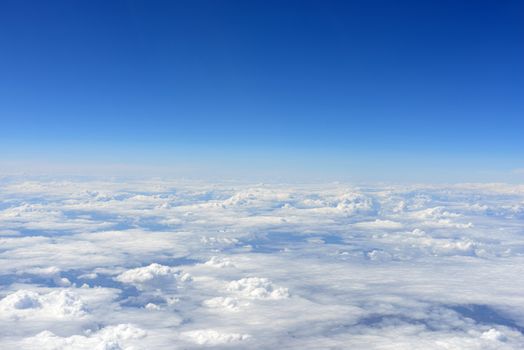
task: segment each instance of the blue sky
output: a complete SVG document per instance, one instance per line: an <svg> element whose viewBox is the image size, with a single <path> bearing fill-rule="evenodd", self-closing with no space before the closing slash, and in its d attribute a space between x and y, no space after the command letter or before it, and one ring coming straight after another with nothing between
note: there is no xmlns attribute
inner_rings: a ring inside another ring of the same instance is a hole
<svg viewBox="0 0 524 350"><path fill-rule="evenodd" d="M67 171L69 165L106 171L114 165L167 170L171 169L248 176L259 173L296 175L313 174L317 177L398 180L493 181L522 179L524 164L524 3L518 1L92 1L2 1L0 7L0 162L5 170L43 168Z"/></svg>

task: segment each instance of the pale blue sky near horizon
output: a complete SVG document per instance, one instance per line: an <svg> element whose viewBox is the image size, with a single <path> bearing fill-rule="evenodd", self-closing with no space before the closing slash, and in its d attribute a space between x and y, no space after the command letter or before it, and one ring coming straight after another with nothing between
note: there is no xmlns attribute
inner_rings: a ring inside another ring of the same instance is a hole
<svg viewBox="0 0 524 350"><path fill-rule="evenodd" d="M524 181L524 4L519 1L272 1L3 1L0 8L0 173L79 173L108 174L142 170L146 174L184 174L188 176L288 177L336 179L430 181Z"/></svg>

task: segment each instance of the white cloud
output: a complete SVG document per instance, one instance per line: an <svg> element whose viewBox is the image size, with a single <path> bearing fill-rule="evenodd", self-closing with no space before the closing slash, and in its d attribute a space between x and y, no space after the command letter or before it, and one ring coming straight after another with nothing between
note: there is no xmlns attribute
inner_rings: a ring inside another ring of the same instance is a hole
<svg viewBox="0 0 524 350"><path fill-rule="evenodd" d="M89 313L85 304L76 294L68 290L54 291L42 294L27 290L19 290L10 294L0 300L0 310L2 310L2 316L14 316L18 318L23 317L33 317L37 315L50 318L81 317Z"/></svg>
<svg viewBox="0 0 524 350"><path fill-rule="evenodd" d="M353 225L358 228L371 229L399 229L403 227L401 223L389 220L381 220L377 219L373 221L369 221L359 222Z"/></svg>
<svg viewBox="0 0 524 350"><path fill-rule="evenodd" d="M408 185L350 186L338 183L297 185L184 182L158 179L126 181L108 180L11 180L0 183L0 340L3 349L196 349L204 347L317 349L326 348L524 349L524 279L524 247L521 233L524 226L524 186L504 184Z"/></svg>
<svg viewBox="0 0 524 350"><path fill-rule="evenodd" d="M203 303L206 307L213 308L228 309L226 310L238 311L240 307L240 303L238 299L237 298L229 297L216 297L204 301ZM248 305L247 303L244 305Z"/></svg>
<svg viewBox="0 0 524 350"><path fill-rule="evenodd" d="M246 334L230 333L225 333L214 330L196 330L194 331L183 332L183 336L193 342L199 345L218 345L242 341L249 339L250 335Z"/></svg>
<svg viewBox="0 0 524 350"><path fill-rule="evenodd" d="M221 258L216 256L212 256L209 260L205 262L205 265L213 267L221 268L230 267L234 267L234 265L231 260L232 259L226 258Z"/></svg>
<svg viewBox="0 0 524 350"><path fill-rule="evenodd" d="M230 282L228 285L228 290L238 292L243 296L250 298L257 299L283 299L289 297L289 293L287 288L280 287L274 286L272 282L266 278L252 277L247 277L239 280Z"/></svg>
<svg viewBox="0 0 524 350"><path fill-rule="evenodd" d="M147 336L147 332L130 324L118 324L120 325L106 327L96 332L89 332L85 335L75 335L68 337L60 337L49 331L44 331L37 334L22 341L22 345L27 349L56 350L70 350L75 349L82 350L116 350L133 349L134 347L128 347L127 344L136 344L136 340Z"/></svg>
<svg viewBox="0 0 524 350"><path fill-rule="evenodd" d="M497 341L501 341L503 342L507 340L507 337L501 332L495 329L492 328L482 333L481 338L489 340Z"/></svg>
<svg viewBox="0 0 524 350"><path fill-rule="evenodd" d="M133 284L141 288L145 288L145 286L154 287L161 287L175 282L176 281L186 282L191 280L191 276L187 273L185 273L175 268L154 263L153 263L148 266L128 270L118 275L115 279L116 280L123 283Z"/></svg>

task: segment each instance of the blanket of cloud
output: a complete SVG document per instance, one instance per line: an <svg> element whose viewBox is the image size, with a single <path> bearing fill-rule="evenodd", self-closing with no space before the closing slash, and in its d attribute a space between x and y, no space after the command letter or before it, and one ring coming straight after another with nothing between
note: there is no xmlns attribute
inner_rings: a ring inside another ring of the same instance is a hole
<svg viewBox="0 0 524 350"><path fill-rule="evenodd" d="M338 183L306 185L217 183L162 180L38 179L7 177L0 179L0 341L2 349L189 349L193 348L336 349L523 349L524 341L524 185L491 184L354 186Z"/></svg>

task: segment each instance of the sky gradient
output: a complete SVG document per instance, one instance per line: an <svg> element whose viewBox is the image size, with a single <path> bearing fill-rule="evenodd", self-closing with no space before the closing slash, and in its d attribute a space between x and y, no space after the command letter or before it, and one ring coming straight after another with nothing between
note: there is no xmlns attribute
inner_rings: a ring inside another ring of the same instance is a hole
<svg viewBox="0 0 524 350"><path fill-rule="evenodd" d="M261 174L299 176L306 174L332 179L450 181L520 181L524 175L524 91L524 4L520 1L428 1L49 1L3 1L0 9L0 171L40 171L110 173L110 169L150 169L149 173L204 173L246 176Z"/></svg>

